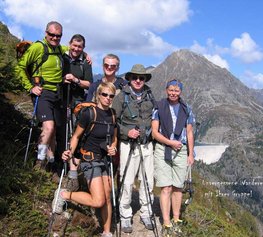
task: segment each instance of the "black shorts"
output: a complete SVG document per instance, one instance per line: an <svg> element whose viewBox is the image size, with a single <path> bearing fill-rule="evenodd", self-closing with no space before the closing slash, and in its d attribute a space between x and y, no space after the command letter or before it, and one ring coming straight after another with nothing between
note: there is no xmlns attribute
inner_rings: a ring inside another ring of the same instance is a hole
<svg viewBox="0 0 263 237"><path fill-rule="evenodd" d="M47 90L43 90L41 96L39 96L37 108L37 112L36 114L39 121L40 122L50 121L51 120L55 122L57 126L61 126L62 112L62 105L60 97L58 92Z"/></svg>

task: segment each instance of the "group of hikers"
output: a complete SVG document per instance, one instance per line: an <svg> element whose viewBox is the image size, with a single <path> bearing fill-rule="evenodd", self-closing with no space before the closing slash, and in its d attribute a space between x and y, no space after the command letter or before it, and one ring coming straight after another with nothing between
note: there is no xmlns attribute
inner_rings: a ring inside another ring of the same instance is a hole
<svg viewBox="0 0 263 237"><path fill-rule="evenodd" d="M194 163L194 138L193 131L194 117L191 109L180 97L183 87L182 83L174 78L166 83L166 97L159 101L155 100L150 88L146 84L152 76L142 64L135 64L125 75L125 79L116 76L120 66L120 60L118 56L113 54L107 54L103 59L102 67L104 75L100 80L93 82L91 59L85 51L85 38L79 34L74 35L67 46L61 46L60 42L62 35L62 25L55 21L47 23L45 31L45 36L42 42L48 46L49 55L45 63L41 62L44 51L42 43L36 42L32 44L19 61L17 65L17 73L24 87L32 96L33 102L37 104L36 116L42 127L38 142L38 151L35 169L45 169L47 163L51 164L57 160L57 154L64 163L69 164L66 180L60 189L56 189L52 206L55 213L59 214L63 212L65 202L72 202L96 208L100 208L103 232L101 236L107 237L112 236L112 185L114 172L111 165L114 164L114 169L119 174L118 203L121 231L130 234L133 230L133 211L131 206L133 189L136 178L140 181L139 195L140 207L140 220L147 230L156 230L156 225L153 216L152 204L154 199L153 192L154 184L161 188L160 199L160 207L163 221L161 230L162 236L181 236L181 228L180 211L182 200L182 192L188 168ZM80 191L78 178L80 170L84 174L87 184L88 190ZM72 112L77 105L92 101L92 105L82 109L77 118ZM27 70L30 65L33 69L33 75L29 76ZM69 125L69 118L72 123Z"/></svg>

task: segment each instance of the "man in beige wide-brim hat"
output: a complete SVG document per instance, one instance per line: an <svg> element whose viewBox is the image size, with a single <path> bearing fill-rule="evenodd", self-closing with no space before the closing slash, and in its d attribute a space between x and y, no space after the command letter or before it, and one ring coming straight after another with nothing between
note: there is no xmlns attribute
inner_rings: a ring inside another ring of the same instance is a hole
<svg viewBox="0 0 263 237"><path fill-rule="evenodd" d="M115 98L112 106L116 111L116 115L120 131L120 173L122 184L120 195L120 202L119 207L121 222L121 230L126 233L132 233L132 222L133 212L131 206L133 183L138 172L140 182L140 191L139 192L141 208L140 209L140 215L141 221L147 229L153 230L154 226L151 218L152 212L148 194L151 194L151 201L153 201L153 196L152 192L153 186L153 145L151 139L151 121L152 111L154 107L154 99L150 89L145 83L151 79L151 74L147 72L144 66L140 64L135 64L130 71L126 73L125 77L129 82L127 86L123 89L123 93L119 93ZM149 187L149 192L144 188L145 172ZM140 161L142 151L143 157L143 165ZM145 167L142 174L142 169L139 167Z"/></svg>
<svg viewBox="0 0 263 237"><path fill-rule="evenodd" d="M139 64L135 64L132 68L130 72L128 72L125 74L125 78L129 81L130 81L131 76L135 75L138 74L136 75L141 75L145 76L146 80L145 78L145 82L148 82L151 78L151 74L146 72L146 70L143 65Z"/></svg>

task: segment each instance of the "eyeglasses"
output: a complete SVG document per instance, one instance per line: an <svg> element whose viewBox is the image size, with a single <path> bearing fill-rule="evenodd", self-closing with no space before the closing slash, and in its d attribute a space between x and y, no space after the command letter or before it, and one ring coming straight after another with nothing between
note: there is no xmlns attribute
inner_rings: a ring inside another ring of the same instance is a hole
<svg viewBox="0 0 263 237"><path fill-rule="evenodd" d="M147 78L144 76L132 75L131 78L131 80L137 81L135 80L139 79L141 81L143 81Z"/></svg>
<svg viewBox="0 0 263 237"><path fill-rule="evenodd" d="M114 70L119 66L115 64L110 64L112 65L105 63L102 65L106 68L110 68Z"/></svg>
<svg viewBox="0 0 263 237"><path fill-rule="evenodd" d="M115 94L101 93L99 94L102 95L104 97L110 97L108 98L113 99L115 96Z"/></svg>
<svg viewBox="0 0 263 237"><path fill-rule="evenodd" d="M54 37L61 38L62 36L62 34L54 34L47 31L46 32L50 37Z"/></svg>

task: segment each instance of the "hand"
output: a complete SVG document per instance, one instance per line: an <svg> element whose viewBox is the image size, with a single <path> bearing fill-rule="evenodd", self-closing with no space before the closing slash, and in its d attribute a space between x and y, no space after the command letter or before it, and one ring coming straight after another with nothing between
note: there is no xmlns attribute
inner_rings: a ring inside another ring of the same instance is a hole
<svg viewBox="0 0 263 237"><path fill-rule="evenodd" d="M192 155L188 155L187 160L188 165L191 165L189 166L193 165L194 161L194 156Z"/></svg>
<svg viewBox="0 0 263 237"><path fill-rule="evenodd" d="M170 140L170 144L171 148L175 150L176 151L180 151L180 149L181 149L183 145L180 141L174 140Z"/></svg>
<svg viewBox="0 0 263 237"><path fill-rule="evenodd" d="M35 86L31 89L30 93L31 91L31 94L35 94L36 96L40 96L42 92L43 88L39 86Z"/></svg>
<svg viewBox="0 0 263 237"><path fill-rule="evenodd" d="M78 80L77 79L74 75L70 73L71 74L66 74L64 77L64 82L70 84L70 83L74 83Z"/></svg>
<svg viewBox="0 0 263 237"><path fill-rule="evenodd" d="M91 66L92 63L92 59L91 58L87 53L86 55L86 59L89 65L90 64Z"/></svg>
<svg viewBox="0 0 263 237"><path fill-rule="evenodd" d="M71 159L73 155L70 150L67 150L63 152L62 155L62 159L66 161Z"/></svg>
<svg viewBox="0 0 263 237"><path fill-rule="evenodd" d="M129 138L136 139L140 136L140 130L138 130L134 128L130 130L129 129L128 136Z"/></svg>
<svg viewBox="0 0 263 237"><path fill-rule="evenodd" d="M108 154L106 155L112 156L116 155L117 150L115 146L112 145L112 146L107 145L107 150Z"/></svg>

